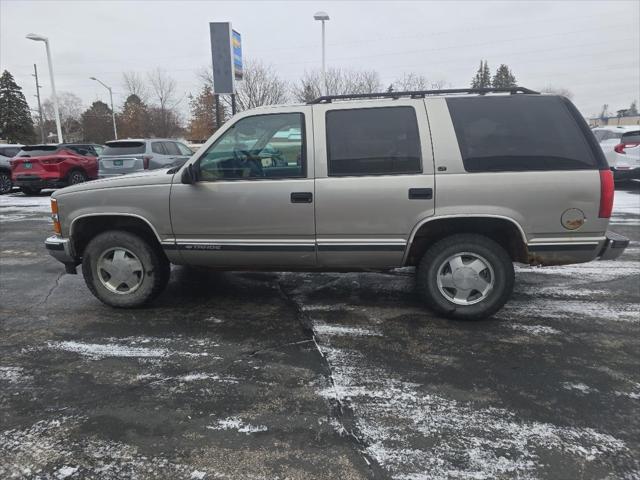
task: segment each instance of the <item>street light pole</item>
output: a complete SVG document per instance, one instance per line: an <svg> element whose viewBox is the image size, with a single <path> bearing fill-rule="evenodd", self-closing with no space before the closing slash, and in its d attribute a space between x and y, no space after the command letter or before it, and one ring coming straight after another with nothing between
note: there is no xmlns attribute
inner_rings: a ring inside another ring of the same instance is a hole
<svg viewBox="0 0 640 480"><path fill-rule="evenodd" d="M59 144L64 142L62 134L61 124L57 96L55 86L54 74L50 47L48 38L41 35L31 33L26 36L26 38L36 41L41 41L45 42L50 77L52 92L52 97L54 108L58 141Z"/></svg>
<svg viewBox="0 0 640 480"><path fill-rule="evenodd" d="M41 135L41 141L44 145L45 141L45 137L42 111L40 95L40 90L41 86L39 85L37 67L34 63L34 74L36 85L36 90L37 94L36 94L38 105L39 119L39 123Z"/></svg>
<svg viewBox="0 0 640 480"><path fill-rule="evenodd" d="M90 79L96 81L106 88L109 91L112 114L113 127L114 131L114 136L116 140L118 139L116 123L115 113L113 101L112 88L108 86L101 81L95 77L90 77Z"/></svg>
<svg viewBox="0 0 640 480"><path fill-rule="evenodd" d="M325 32L325 21L330 19L326 12L321 11L314 14L314 20L320 20L322 24L322 78L324 90L324 95L328 95L327 81L326 74L326 55Z"/></svg>

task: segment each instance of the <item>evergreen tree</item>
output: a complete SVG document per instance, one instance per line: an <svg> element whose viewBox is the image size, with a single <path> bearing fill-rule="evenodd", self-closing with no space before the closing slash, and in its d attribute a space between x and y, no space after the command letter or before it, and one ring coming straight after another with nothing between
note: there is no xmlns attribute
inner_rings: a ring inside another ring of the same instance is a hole
<svg viewBox="0 0 640 480"><path fill-rule="evenodd" d="M112 114L111 110L107 104L101 101L96 101L82 114L81 119L83 135L84 141L102 144L109 140L112 140L114 136Z"/></svg>
<svg viewBox="0 0 640 480"><path fill-rule="evenodd" d="M13 77L6 69L0 77L0 138L9 142L22 143L32 143L35 138L35 134L33 122L28 105L20 87L18 86Z"/></svg>
<svg viewBox="0 0 640 480"><path fill-rule="evenodd" d="M638 101L634 100L627 111L627 116L636 116L638 115L637 102Z"/></svg>
<svg viewBox="0 0 640 480"><path fill-rule="evenodd" d="M205 84L197 97L191 97L189 103L190 104L191 116L188 129L189 133L189 139L195 141L203 141L207 139L214 133L217 128L216 109L215 96L210 85ZM224 119L224 113L222 110L220 118ZM222 104L220 107L223 110Z"/></svg>
<svg viewBox="0 0 640 480"><path fill-rule="evenodd" d="M118 117L118 124L119 136L126 138L143 138L148 136L151 130L150 117L147 105L136 94L132 94L127 97L121 113Z"/></svg>
<svg viewBox="0 0 640 480"><path fill-rule="evenodd" d="M516 79L512 72L510 70L507 65L501 64L498 68L492 80L492 86L495 88L509 88L517 86Z"/></svg>
<svg viewBox="0 0 640 480"><path fill-rule="evenodd" d="M471 83L471 88L486 88L491 87L491 77L488 62L485 60L480 62L480 65L476 74Z"/></svg>

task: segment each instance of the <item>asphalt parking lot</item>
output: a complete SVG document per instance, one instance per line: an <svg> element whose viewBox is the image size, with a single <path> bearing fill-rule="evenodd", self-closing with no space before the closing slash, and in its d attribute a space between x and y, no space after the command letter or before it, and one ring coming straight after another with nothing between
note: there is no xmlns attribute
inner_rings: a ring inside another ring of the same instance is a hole
<svg viewBox="0 0 640 480"><path fill-rule="evenodd" d="M87 291L81 276L63 275L63 268L44 251L43 240L49 233L48 196L25 197L18 193L0 197L0 478L201 479L431 479L552 478L557 479L640 478L640 184L618 189L611 229L632 238L631 246L618 261L545 268L518 267L516 290L509 304L493 319L480 322L453 322L439 318L423 308L413 291L412 272L400 270L389 274L216 273L174 268L167 292L151 307L139 310L113 310L101 304Z"/></svg>

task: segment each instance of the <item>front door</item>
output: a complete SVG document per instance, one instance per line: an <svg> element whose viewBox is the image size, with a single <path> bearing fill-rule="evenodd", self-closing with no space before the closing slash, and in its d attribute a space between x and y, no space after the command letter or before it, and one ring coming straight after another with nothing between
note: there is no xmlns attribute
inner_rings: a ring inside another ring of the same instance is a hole
<svg viewBox="0 0 640 480"><path fill-rule="evenodd" d="M302 107L266 114L245 114L226 129L193 164L199 180L192 184L182 184L177 175L172 186L170 205L175 244L168 247L178 249L184 262L188 264L243 268L262 267L307 267L316 265L314 209L315 196L313 175L312 146L306 133L311 131L311 107Z"/></svg>
<svg viewBox="0 0 640 480"><path fill-rule="evenodd" d="M385 268L398 266L402 264L411 230L421 220L434 214L434 182L433 159L426 111L423 100L398 99L375 102L375 106L355 108L347 102L314 106L315 137L323 140L315 142L316 176L316 220L318 263L321 267Z"/></svg>

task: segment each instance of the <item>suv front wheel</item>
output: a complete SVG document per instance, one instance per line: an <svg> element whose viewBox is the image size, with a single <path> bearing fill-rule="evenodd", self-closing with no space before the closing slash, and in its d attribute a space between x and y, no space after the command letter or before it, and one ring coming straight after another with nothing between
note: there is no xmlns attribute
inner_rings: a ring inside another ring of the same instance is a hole
<svg viewBox="0 0 640 480"><path fill-rule="evenodd" d="M482 235L470 234L457 234L445 238L437 242L428 249L418 265L417 284L419 291L425 301L433 310L450 318L472 320L481 319L492 315L505 304L512 292L514 284L514 270L512 261L505 249L494 241Z"/></svg>
<svg viewBox="0 0 640 480"><path fill-rule="evenodd" d="M86 247L83 255L82 268L84 279L91 292L100 300L107 305L118 308L129 308L142 306L158 296L168 283L171 266L160 250L139 236L126 231L113 230L101 233L94 237Z"/></svg>

